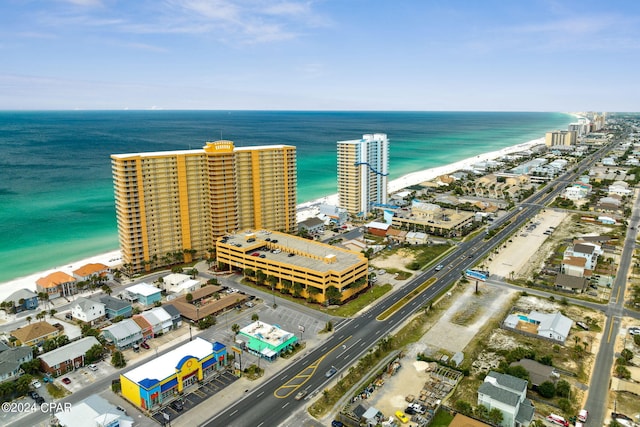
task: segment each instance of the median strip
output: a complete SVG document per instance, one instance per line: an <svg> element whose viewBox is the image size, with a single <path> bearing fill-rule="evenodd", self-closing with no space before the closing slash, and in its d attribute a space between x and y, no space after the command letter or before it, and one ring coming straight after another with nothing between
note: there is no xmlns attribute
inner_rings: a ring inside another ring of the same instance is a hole
<svg viewBox="0 0 640 427"><path fill-rule="evenodd" d="M421 294L425 290L431 285L436 282L437 279L432 277L423 283L404 297L402 298L378 316L376 319L380 321L384 321L398 310L403 307Z"/></svg>

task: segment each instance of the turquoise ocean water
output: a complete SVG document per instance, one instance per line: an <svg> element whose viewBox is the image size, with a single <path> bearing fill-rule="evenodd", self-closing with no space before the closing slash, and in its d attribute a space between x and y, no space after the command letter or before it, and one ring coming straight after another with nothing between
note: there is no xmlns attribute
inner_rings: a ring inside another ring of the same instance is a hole
<svg viewBox="0 0 640 427"><path fill-rule="evenodd" d="M118 248L111 176L110 154L119 153L201 148L205 142L222 138L232 140L238 146L288 144L297 146L298 164L298 202L304 202L336 192L336 140L359 139L363 133L386 133L390 140L390 179L397 178L408 173L439 166L542 137L546 131L565 128L574 120L570 115L558 113L450 112L267 112L245 111L111 111L0 112L0 283Z"/></svg>

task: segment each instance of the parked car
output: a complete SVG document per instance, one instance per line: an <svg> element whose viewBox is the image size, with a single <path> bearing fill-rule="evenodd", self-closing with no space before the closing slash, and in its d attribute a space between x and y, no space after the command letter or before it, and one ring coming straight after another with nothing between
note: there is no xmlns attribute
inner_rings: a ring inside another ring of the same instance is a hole
<svg viewBox="0 0 640 427"><path fill-rule="evenodd" d="M89 364L91 365L88 365L88 368L93 371L97 371L98 369L97 365L93 364Z"/></svg>
<svg viewBox="0 0 640 427"><path fill-rule="evenodd" d="M65 377L60 380L65 384L67 384L67 385L71 383L71 380L67 377Z"/></svg>
<svg viewBox="0 0 640 427"><path fill-rule="evenodd" d="M36 379L35 379L31 382L31 386L35 388L36 388L36 389L41 387L41 382Z"/></svg>
<svg viewBox="0 0 640 427"><path fill-rule="evenodd" d="M39 397L41 396L36 392L34 391L29 391L28 394L31 398L35 400Z"/></svg>
<svg viewBox="0 0 640 427"><path fill-rule="evenodd" d="M35 400L36 404L41 405L46 402L45 401L45 400L42 396L38 396Z"/></svg>
<svg viewBox="0 0 640 427"><path fill-rule="evenodd" d="M632 327L628 329L629 334L632 335L640 335L640 327Z"/></svg>
<svg viewBox="0 0 640 427"><path fill-rule="evenodd" d="M178 400L175 401L171 403L171 407L175 410L179 412L183 410L184 408L183 403Z"/></svg>
<svg viewBox="0 0 640 427"><path fill-rule="evenodd" d="M403 423L407 423L409 422L409 418L405 415L403 411L398 410L398 411L395 412L395 415L398 419L400 421Z"/></svg>
<svg viewBox="0 0 640 427"><path fill-rule="evenodd" d="M411 407L407 407L404 411L405 413L409 415L413 415L417 414L416 410Z"/></svg>
<svg viewBox="0 0 640 427"><path fill-rule="evenodd" d="M342 422L337 420L333 420L331 424L331 427L342 427L345 425Z"/></svg>
<svg viewBox="0 0 640 427"><path fill-rule="evenodd" d="M142 348L146 349L150 349L150 346L145 342L147 341L143 341L140 345Z"/></svg>

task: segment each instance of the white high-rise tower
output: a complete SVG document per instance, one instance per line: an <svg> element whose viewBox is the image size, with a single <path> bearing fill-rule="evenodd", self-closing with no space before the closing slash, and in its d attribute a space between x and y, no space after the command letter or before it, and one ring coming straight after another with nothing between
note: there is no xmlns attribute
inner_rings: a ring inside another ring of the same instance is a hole
<svg viewBox="0 0 640 427"><path fill-rule="evenodd" d="M337 166L339 201L340 207L346 209L350 214L366 216L371 210L373 204L386 204L388 199L388 172L389 142L386 134L364 134L361 140L337 141Z"/></svg>

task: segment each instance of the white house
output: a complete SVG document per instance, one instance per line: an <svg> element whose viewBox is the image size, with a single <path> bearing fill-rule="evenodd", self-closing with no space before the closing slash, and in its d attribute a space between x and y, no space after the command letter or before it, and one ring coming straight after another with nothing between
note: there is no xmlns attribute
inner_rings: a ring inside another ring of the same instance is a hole
<svg viewBox="0 0 640 427"><path fill-rule="evenodd" d="M121 410L103 398L97 395L92 395L74 405L69 409L66 408L62 411L54 413L59 424L67 427L104 426L111 426L130 427L134 425L134 420Z"/></svg>
<svg viewBox="0 0 640 427"><path fill-rule="evenodd" d="M536 322L538 326L537 334L543 337L552 339L561 342L565 342L573 325L573 321L567 317L558 312L550 314L535 311L531 311L528 316L529 320Z"/></svg>
<svg viewBox="0 0 640 427"><path fill-rule="evenodd" d="M77 319L87 323L92 323L98 320L105 318L105 304L82 297L79 297L74 303L71 308L71 314L74 319Z"/></svg>
<svg viewBox="0 0 640 427"><path fill-rule="evenodd" d="M172 316L165 310L161 307L156 307L151 310L145 311L141 313L141 314L148 323L151 324L154 336L159 334L168 332L172 329L173 325Z"/></svg>
<svg viewBox="0 0 640 427"><path fill-rule="evenodd" d="M564 198L571 200L580 200L586 198L589 193L591 189L591 185L582 183L576 183L571 186L566 188L564 192Z"/></svg>
<svg viewBox="0 0 640 427"><path fill-rule="evenodd" d="M488 410L497 409L503 414L503 421L499 424L503 427L525 427L529 425L533 418L534 412L534 407L531 401L526 396L528 382L519 378L508 375L490 371L481 385L478 390L478 399L477 404L485 406Z"/></svg>
<svg viewBox="0 0 640 427"><path fill-rule="evenodd" d="M169 293L182 294L192 292L201 287L201 283L197 280L193 279L188 275L179 273L173 273L168 275L163 278L162 286L165 291Z"/></svg>
<svg viewBox="0 0 640 427"><path fill-rule="evenodd" d="M584 268L588 270L594 270L597 264L598 259L599 255L603 255L603 251L600 246L590 242L575 242L573 247L568 247L565 249L564 256L565 259L572 257L585 258L585 263Z"/></svg>
<svg viewBox="0 0 640 427"><path fill-rule="evenodd" d="M633 191L632 190L627 187L629 187L628 183L627 183L623 181L615 181L613 184L608 187L608 193L609 195L613 194L621 196L626 196L631 195Z"/></svg>

